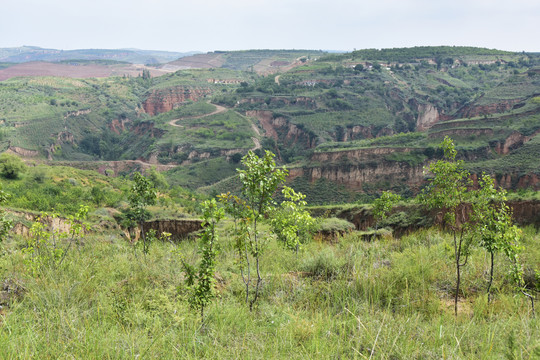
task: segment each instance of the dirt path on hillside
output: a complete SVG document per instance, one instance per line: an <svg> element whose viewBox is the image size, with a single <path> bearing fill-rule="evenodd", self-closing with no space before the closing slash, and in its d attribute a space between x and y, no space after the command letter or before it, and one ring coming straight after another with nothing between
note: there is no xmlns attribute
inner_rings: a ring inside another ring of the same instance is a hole
<svg viewBox="0 0 540 360"><path fill-rule="evenodd" d="M251 137L251 138L254 143L254 147L249 150L253 151L262 148L259 138L255 137ZM239 114L250 121L252 130L260 137L261 136L260 132L258 128L249 117Z"/></svg>
<svg viewBox="0 0 540 360"><path fill-rule="evenodd" d="M252 121L251 126L253 130L257 135L257 136L261 136L260 132L256 125L255 125Z"/></svg>
<svg viewBox="0 0 540 360"><path fill-rule="evenodd" d="M119 163L123 162L129 164L129 163L138 164L145 170L149 168L155 167L157 171L166 171L174 168L178 166L179 165L173 164L163 164L147 162L140 160L126 160L122 161L115 161Z"/></svg>
<svg viewBox="0 0 540 360"><path fill-rule="evenodd" d="M258 138L254 137L251 137L251 138L254 143L254 147L249 150L254 151L261 148L262 147L260 142Z"/></svg>
<svg viewBox="0 0 540 360"><path fill-rule="evenodd" d="M176 127L183 127L183 125L180 125L176 124L177 121L187 119L198 119L218 114L227 111L227 108L224 107L216 104L211 104L215 106L216 110L208 114L206 114L190 117L184 117L176 119L174 119L168 122L169 125ZM209 105L211 103L209 101L208 103Z"/></svg>
<svg viewBox="0 0 540 360"><path fill-rule="evenodd" d="M192 117L186 117L170 120L168 124L175 127L183 127L185 126L176 124L177 121L187 119L198 119L218 114L227 111L228 109L222 106L215 104L211 104L216 107L216 110L208 114L201 115ZM239 113L239 115L249 120L251 123L252 130L258 135L256 136L261 136L260 132L256 125L252 121L251 119ZM254 147L250 150L254 151L261 148L262 146L259 139L256 137L251 137L254 144Z"/></svg>

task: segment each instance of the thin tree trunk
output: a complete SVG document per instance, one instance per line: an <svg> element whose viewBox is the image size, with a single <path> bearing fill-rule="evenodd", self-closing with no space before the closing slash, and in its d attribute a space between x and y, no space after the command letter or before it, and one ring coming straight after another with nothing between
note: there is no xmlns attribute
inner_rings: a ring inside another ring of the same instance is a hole
<svg viewBox="0 0 540 360"><path fill-rule="evenodd" d="M532 317L535 317L535 306L534 302L535 298L533 296L522 290L522 293L527 297L530 299L532 308Z"/></svg>
<svg viewBox="0 0 540 360"><path fill-rule="evenodd" d="M461 242L461 238L459 244L460 245L458 245L456 237L456 233L454 229L454 244L455 252L456 270L456 274L457 278L456 283L456 288L454 306L455 315L457 318L458 308L458 300L460 284L460 264Z"/></svg>
<svg viewBox="0 0 540 360"><path fill-rule="evenodd" d="M460 286L460 270L459 259L460 258L456 259L456 264L457 278L456 285L455 300L455 304L454 308L455 312L455 316L457 316L458 310L458 298Z"/></svg>
<svg viewBox="0 0 540 360"><path fill-rule="evenodd" d="M251 312L254 304L257 300L259 292L260 286L262 279L260 275L259 261L259 257L257 255L256 259L257 279L256 288L254 297L250 303L250 310Z"/></svg>
<svg viewBox="0 0 540 360"><path fill-rule="evenodd" d="M145 260L146 260L146 239L143 227L143 223L141 222L140 221L139 226L141 234L141 237L143 241L143 252Z"/></svg>
<svg viewBox="0 0 540 360"><path fill-rule="evenodd" d="M456 266L456 274L457 278L456 285L455 299L454 304L455 316L457 316L457 306L459 285L459 260L457 248L457 243L455 229L453 232L454 249Z"/></svg>
<svg viewBox="0 0 540 360"><path fill-rule="evenodd" d="M71 239L70 240L68 246L62 255L62 257L58 265L59 267L62 264L65 258L71 247L73 242L73 238Z"/></svg>
<svg viewBox="0 0 540 360"><path fill-rule="evenodd" d="M249 258L248 245L246 241L245 246L245 254L247 270L247 280L243 278L246 288L246 304L250 303L249 302L249 294L250 274L250 265ZM242 275L243 277L243 273L242 271Z"/></svg>
<svg viewBox="0 0 540 360"><path fill-rule="evenodd" d="M493 279L494 267L494 253L493 251L490 253L491 257L490 276L489 282L487 290L488 298L488 303L492 302L491 301L491 292L490 292L492 284Z"/></svg>
<svg viewBox="0 0 540 360"><path fill-rule="evenodd" d="M254 224L253 229L254 233L253 234L254 238L255 250L254 254L255 254L256 267L257 275L257 280L254 298L250 301L249 305L250 307L250 311L252 311L254 303L257 301L260 283L261 279L260 275L259 258L259 246L257 232L257 218L254 213ZM260 208L259 206L259 210L260 212Z"/></svg>

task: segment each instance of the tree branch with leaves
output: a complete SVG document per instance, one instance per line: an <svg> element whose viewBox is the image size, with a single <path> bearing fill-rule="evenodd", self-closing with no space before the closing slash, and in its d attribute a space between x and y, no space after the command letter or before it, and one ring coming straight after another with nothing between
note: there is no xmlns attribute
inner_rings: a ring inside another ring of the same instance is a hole
<svg viewBox="0 0 540 360"><path fill-rule="evenodd" d="M259 229L259 223L264 220L265 216L273 211L275 207L274 194L277 189L285 180L287 170L278 168L274 160L275 155L271 151L266 151L264 156L260 158L250 150L242 159L242 163L245 169L237 169L239 177L242 184L241 199L225 194L220 195L223 202L231 202L227 208L229 212L234 209L233 216L237 216L239 229L241 235L237 237L237 248L241 254L243 249L243 265L246 270L247 277L243 277L246 287L246 299L251 311L258 298L262 284L261 267L261 259L267 244L267 239L261 236ZM255 285L252 284L251 271L256 273ZM250 301L250 291L253 295Z"/></svg>
<svg viewBox="0 0 540 360"><path fill-rule="evenodd" d="M471 238L466 236L469 229L467 225L467 219L464 206L470 199L470 193L468 190L472 184L469 178L469 173L464 167L464 162L461 160L456 160L457 151L451 138L445 137L440 146L444 153L444 159L438 161L429 165L425 170L434 175L428 181L428 186L419 196L421 201L430 209L436 209L442 212L444 223L450 231L453 237L454 259L456 270L456 287L454 299L454 307L455 315L457 315L461 278L461 269L467 264L471 242Z"/></svg>
<svg viewBox="0 0 540 360"><path fill-rule="evenodd" d="M207 306L215 296L214 292L215 282L215 271L216 259L218 252L218 235L216 231L216 227L219 222L224 216L224 208L219 208L215 198L204 202L202 207L203 215L203 230L199 237L199 252L201 259L198 266L198 270L193 266L189 264L181 258L186 276L186 283L190 291L189 302L191 306L199 311L202 320L204 321L204 311Z"/></svg>
<svg viewBox="0 0 540 360"><path fill-rule="evenodd" d="M147 242L146 235L144 231L144 222L149 218L149 214L146 208L156 203L157 192L152 181L143 176L141 173L135 172L133 179L133 183L128 198L130 205L130 210L129 217L138 224L143 243L143 252L145 257L149 250L149 245Z"/></svg>

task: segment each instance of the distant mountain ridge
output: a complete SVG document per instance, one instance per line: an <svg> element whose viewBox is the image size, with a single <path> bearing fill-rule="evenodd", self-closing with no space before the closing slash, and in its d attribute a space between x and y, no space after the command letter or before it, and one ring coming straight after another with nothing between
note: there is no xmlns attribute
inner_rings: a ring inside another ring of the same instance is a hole
<svg viewBox="0 0 540 360"><path fill-rule="evenodd" d="M39 61L55 62L75 59L82 60L112 60L140 64L153 64L164 63L176 60L183 57L193 55L199 53L194 51L185 53L154 50L124 49L84 49L68 50L50 49L32 46L21 46L23 47L4 48L0 48L0 62L22 63L26 62Z"/></svg>

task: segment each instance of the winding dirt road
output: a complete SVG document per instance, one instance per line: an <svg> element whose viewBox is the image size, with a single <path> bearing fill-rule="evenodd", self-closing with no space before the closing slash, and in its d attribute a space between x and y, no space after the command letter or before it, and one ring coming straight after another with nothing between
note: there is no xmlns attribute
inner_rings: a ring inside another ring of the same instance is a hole
<svg viewBox="0 0 540 360"><path fill-rule="evenodd" d="M185 126L176 124L177 121L188 119L198 119L218 114L227 111L228 109L222 106L208 102L208 104L214 105L217 108L213 112L206 114L190 117L185 117L174 119L168 122L169 125L182 128ZM257 137L250 137L254 143L254 147L250 150L254 151L262 147L260 141ZM260 137L260 132L256 125L251 122L251 126L254 132ZM247 118L246 116L240 114L242 117ZM250 120L252 119L247 119Z"/></svg>
<svg viewBox="0 0 540 360"><path fill-rule="evenodd" d="M251 137L251 138L254 143L254 147L250 150L253 151L254 151L261 148L262 147L260 142L259 138L255 137ZM252 122L251 121L251 126L253 131L258 135L256 136L260 136L260 132L256 125Z"/></svg>
<svg viewBox="0 0 540 360"><path fill-rule="evenodd" d="M175 119L172 120L167 123L170 125L176 127L183 127L183 125L180 125L176 124L177 121L187 119L197 119L206 117L218 114L227 111L227 108L224 107L219 105L214 104L210 104L212 105L216 107L216 108L213 112L206 114L190 117L186 117Z"/></svg>

